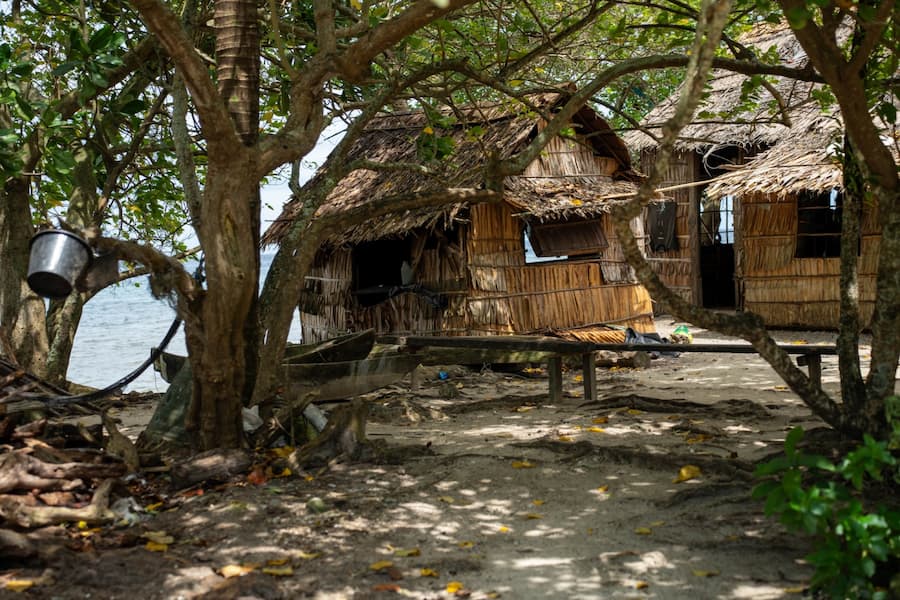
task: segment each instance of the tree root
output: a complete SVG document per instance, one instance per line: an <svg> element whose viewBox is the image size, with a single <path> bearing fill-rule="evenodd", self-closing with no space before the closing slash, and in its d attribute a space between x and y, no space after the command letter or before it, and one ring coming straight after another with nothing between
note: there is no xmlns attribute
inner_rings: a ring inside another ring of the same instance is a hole
<svg viewBox="0 0 900 600"><path fill-rule="evenodd" d="M83 521L89 525L97 525L115 520L115 515L109 508L109 498L115 479L105 479L98 487L89 505L79 508L52 506L30 506L7 497L0 501L0 515L9 522L25 528L40 527L68 522L78 522Z"/></svg>
<svg viewBox="0 0 900 600"><path fill-rule="evenodd" d="M125 473L125 467L122 463L99 464L77 463L72 462L57 464L47 463L22 452L11 452L0 457L0 493L18 489L23 490L31 490L36 489L44 491L59 490L71 490L83 484L80 480L119 477Z"/></svg>
<svg viewBox="0 0 900 600"><path fill-rule="evenodd" d="M689 464L698 466L705 474L714 474L744 481L753 481L754 465L743 460L696 454L667 453L663 454L649 454L646 450L639 448L596 446L588 442L561 442L550 440L536 440L531 442L511 444L516 447L529 448L543 448L565 456L559 460L569 462L588 456L593 456L605 461L620 463L637 463L657 469L667 469L677 471L683 466Z"/></svg>
<svg viewBox="0 0 900 600"><path fill-rule="evenodd" d="M311 463L317 464L328 463L340 457L347 457L353 460L358 459L367 442L365 430L369 405L367 401L355 398L350 404L339 407L330 413L327 425L315 439L294 451L286 458L288 467L297 472Z"/></svg>

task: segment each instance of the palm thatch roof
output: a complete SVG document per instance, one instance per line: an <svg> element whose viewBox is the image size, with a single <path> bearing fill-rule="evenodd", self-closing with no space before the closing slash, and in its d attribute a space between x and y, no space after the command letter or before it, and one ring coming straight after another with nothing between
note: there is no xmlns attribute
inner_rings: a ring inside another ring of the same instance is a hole
<svg viewBox="0 0 900 600"><path fill-rule="evenodd" d="M745 165L714 179L706 191L712 197L730 195L734 196L758 193L784 198L804 190L824 192L843 188L842 167L835 152L835 144L839 139L841 124L839 119L822 115L805 129L793 128L790 143L782 143L753 158Z"/></svg>
<svg viewBox="0 0 900 600"><path fill-rule="evenodd" d="M764 87L758 88L754 95L755 102L745 103L741 97L743 86L749 79L746 75L723 70L713 70L706 89L707 95L698 110L692 123L683 128L676 143L676 149L682 151L696 150L719 146L734 146L749 148L770 146L792 135L795 128L808 129L818 118L821 109L811 94L820 85L780 77L768 78L777 96ZM761 23L739 38L740 43L751 48L760 56L772 50L778 54L780 64L795 68L804 68L808 61L807 56L786 24ZM673 114L681 92L681 88L656 106L642 120L641 125L658 138L661 134L661 126ZM655 148L658 141L643 131L630 131L623 135L626 145L637 151Z"/></svg>
<svg viewBox="0 0 900 600"><path fill-rule="evenodd" d="M453 123L439 129L420 111L384 114L375 118L349 151L347 162L362 160L396 167L392 168L354 170L339 182L316 213L317 217L336 215L369 203L403 196L447 194L450 189L483 189L487 152L497 152L500 159L506 159L523 150L538 132L544 121L538 111L550 113L566 101L564 93L547 93L531 97L532 110L520 104L500 103L465 107L453 113ZM616 163L612 176L590 173L572 177L549 173L547 177L512 177L506 179L504 199L525 215L543 220L571 217L589 217L609 210L611 205L597 198L634 191L640 175L632 170L628 149L608 124L591 109L584 106L573 118L575 129L597 156L605 156ZM440 206L393 213L352 228L329 240L331 244L352 243L400 235L416 228L448 227L467 209L467 203L449 202ZM293 197L263 237L263 244L275 244L286 234L303 204L302 197ZM440 160L423 160L423 145L437 142L439 137L452 142L452 153ZM421 169L395 168L404 165L428 166L428 175ZM329 174L319 170L311 184Z"/></svg>

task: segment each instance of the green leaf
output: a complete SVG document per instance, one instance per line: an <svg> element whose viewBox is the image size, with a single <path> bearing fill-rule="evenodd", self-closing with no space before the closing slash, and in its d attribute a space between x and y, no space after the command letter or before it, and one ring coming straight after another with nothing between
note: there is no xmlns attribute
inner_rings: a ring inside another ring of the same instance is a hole
<svg viewBox="0 0 900 600"><path fill-rule="evenodd" d="M52 75L56 77L61 77L78 67L81 63L73 61L67 61L54 68L51 72Z"/></svg>
<svg viewBox="0 0 900 600"><path fill-rule="evenodd" d="M92 34L88 42L88 46L92 53L97 53L103 50L106 50L118 43L121 39L121 35L116 32L111 26L104 26Z"/></svg>
<svg viewBox="0 0 900 600"><path fill-rule="evenodd" d="M785 15L791 27L795 29L802 29L811 20L811 14L805 6L800 6L796 7L793 7L785 11Z"/></svg>
<svg viewBox="0 0 900 600"><path fill-rule="evenodd" d="M795 427L787 434L785 441L785 455L792 456L796 454L796 446L802 438L804 434L804 429L801 427Z"/></svg>

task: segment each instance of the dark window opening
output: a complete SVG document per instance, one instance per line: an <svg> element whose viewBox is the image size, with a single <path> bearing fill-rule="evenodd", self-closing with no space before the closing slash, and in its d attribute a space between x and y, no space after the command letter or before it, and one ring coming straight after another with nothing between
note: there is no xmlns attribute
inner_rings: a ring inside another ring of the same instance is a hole
<svg viewBox="0 0 900 600"><path fill-rule="evenodd" d="M566 257L572 259L598 255L609 246L598 218L593 220L555 223L530 223L525 226L526 248L530 245L535 259L526 254L526 262L533 262L538 259L561 258Z"/></svg>
<svg viewBox="0 0 900 600"><path fill-rule="evenodd" d="M390 239L361 243L355 246L352 251L353 273L353 290L361 306L371 306L383 302L391 297L393 289L404 284L405 269L409 269L409 242L405 239Z"/></svg>
<svg viewBox="0 0 900 600"><path fill-rule="evenodd" d="M796 258L823 258L840 256L840 243L842 220L842 195L836 191L821 193L807 191L800 194L797 199L798 217Z"/></svg>
<svg viewBox="0 0 900 600"><path fill-rule="evenodd" d="M647 206L646 225L646 230L649 237L649 245L652 252L665 252L679 249L677 234L677 214L678 204L674 201L662 201L660 202L652 202Z"/></svg>

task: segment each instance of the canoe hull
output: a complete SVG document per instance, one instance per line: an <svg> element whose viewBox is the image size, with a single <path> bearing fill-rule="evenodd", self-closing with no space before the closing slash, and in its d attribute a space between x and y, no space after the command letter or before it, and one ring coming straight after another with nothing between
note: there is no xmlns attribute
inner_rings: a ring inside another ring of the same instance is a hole
<svg viewBox="0 0 900 600"><path fill-rule="evenodd" d="M406 354L392 354L362 360L291 365L283 365L282 373L288 399L298 399L308 394L313 394L313 401L322 402L358 396L398 382L406 375L414 370L422 361L418 356Z"/></svg>

